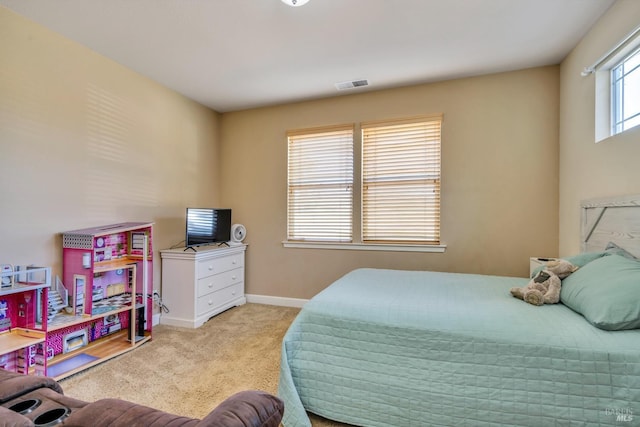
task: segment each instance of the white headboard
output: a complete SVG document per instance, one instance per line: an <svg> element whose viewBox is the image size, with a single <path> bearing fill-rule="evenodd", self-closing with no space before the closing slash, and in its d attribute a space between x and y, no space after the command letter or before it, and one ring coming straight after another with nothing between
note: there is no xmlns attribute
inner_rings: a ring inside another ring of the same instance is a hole
<svg viewBox="0 0 640 427"><path fill-rule="evenodd" d="M640 259L640 194L631 196L624 196L586 200L581 203L582 219L581 223L582 247L583 252L603 251L608 243L612 242L623 248Z"/></svg>

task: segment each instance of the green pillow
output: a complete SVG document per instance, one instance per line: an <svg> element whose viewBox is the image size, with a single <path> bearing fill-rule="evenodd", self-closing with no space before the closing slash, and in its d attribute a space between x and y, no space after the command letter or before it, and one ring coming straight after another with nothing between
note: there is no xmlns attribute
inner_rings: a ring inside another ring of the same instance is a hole
<svg viewBox="0 0 640 427"><path fill-rule="evenodd" d="M609 242L606 247L604 252L608 255L612 255L614 254L618 255L634 260L639 260L634 255L630 253L626 250L613 242Z"/></svg>
<svg viewBox="0 0 640 427"><path fill-rule="evenodd" d="M582 253L568 257L562 258L578 267L582 267L591 262L608 254L604 252L588 252Z"/></svg>
<svg viewBox="0 0 640 427"><path fill-rule="evenodd" d="M594 260L607 255L607 252L589 252L585 253L581 253L573 256L560 258L565 260L578 267L581 267ZM532 272L531 277L532 279L539 272L545 268L545 265L543 265L538 267Z"/></svg>
<svg viewBox="0 0 640 427"><path fill-rule="evenodd" d="M561 302L582 315L593 325L603 330L619 330L640 328L640 262L617 255L611 255L596 259L588 263L563 280L560 297Z"/></svg>

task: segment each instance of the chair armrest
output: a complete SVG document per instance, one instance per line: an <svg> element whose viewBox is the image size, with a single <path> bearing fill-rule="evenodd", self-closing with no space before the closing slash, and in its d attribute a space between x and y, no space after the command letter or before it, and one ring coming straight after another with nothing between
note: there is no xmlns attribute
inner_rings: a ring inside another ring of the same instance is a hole
<svg viewBox="0 0 640 427"><path fill-rule="evenodd" d="M8 401L27 393L40 388L49 388L61 394L63 394L62 388L56 381L49 377L25 375L0 369L0 404Z"/></svg>
<svg viewBox="0 0 640 427"><path fill-rule="evenodd" d="M4 407L0 406L0 427L33 427L34 425L32 421L28 418L14 411Z"/></svg>
<svg viewBox="0 0 640 427"><path fill-rule="evenodd" d="M197 424L197 427L278 427L284 413L284 402L277 397L262 391L242 391L228 398L218 406Z"/></svg>
<svg viewBox="0 0 640 427"><path fill-rule="evenodd" d="M74 427L88 426L97 427L163 427L168 426L195 427L197 420L176 415L149 407L131 402L123 400L111 398L104 398L88 404L80 409L72 411L71 415L62 422L61 427L67 426Z"/></svg>

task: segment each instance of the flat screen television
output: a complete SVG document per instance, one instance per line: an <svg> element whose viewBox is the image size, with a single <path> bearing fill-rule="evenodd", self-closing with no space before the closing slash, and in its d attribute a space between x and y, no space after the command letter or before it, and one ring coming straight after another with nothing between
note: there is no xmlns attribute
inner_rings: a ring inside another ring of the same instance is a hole
<svg viewBox="0 0 640 427"><path fill-rule="evenodd" d="M187 208L186 213L186 231L185 246L190 247L230 241L231 219L231 209L207 208Z"/></svg>

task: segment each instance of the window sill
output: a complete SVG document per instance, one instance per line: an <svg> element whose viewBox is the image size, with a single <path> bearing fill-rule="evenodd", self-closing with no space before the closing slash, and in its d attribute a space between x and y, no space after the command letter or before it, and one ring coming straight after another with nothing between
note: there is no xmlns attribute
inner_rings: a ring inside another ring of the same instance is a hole
<svg viewBox="0 0 640 427"><path fill-rule="evenodd" d="M283 247L288 248L320 249L343 250L379 251L402 252L419 252L444 253L446 249L446 245L426 245L404 244L375 244L353 243L332 243L310 242L304 242L282 241Z"/></svg>

